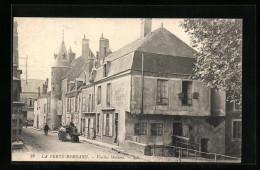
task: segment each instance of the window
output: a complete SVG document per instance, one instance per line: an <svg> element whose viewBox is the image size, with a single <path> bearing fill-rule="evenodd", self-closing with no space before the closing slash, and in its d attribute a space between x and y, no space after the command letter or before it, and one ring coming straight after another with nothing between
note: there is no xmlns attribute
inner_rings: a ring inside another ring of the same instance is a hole
<svg viewBox="0 0 260 170"><path fill-rule="evenodd" d="M163 124L161 123L152 123L151 126L151 136L163 135Z"/></svg>
<svg viewBox="0 0 260 170"><path fill-rule="evenodd" d="M168 104L168 81L166 80L157 80L157 104Z"/></svg>
<svg viewBox="0 0 260 170"><path fill-rule="evenodd" d="M88 107L88 112L91 112L91 94L89 94Z"/></svg>
<svg viewBox="0 0 260 170"><path fill-rule="evenodd" d="M17 130L13 130L13 135L16 135L17 134Z"/></svg>
<svg viewBox="0 0 260 170"><path fill-rule="evenodd" d="M97 132L99 135L100 131L100 114L97 114Z"/></svg>
<svg viewBox="0 0 260 170"><path fill-rule="evenodd" d="M105 63L103 66L103 76L106 77L107 75L107 65Z"/></svg>
<svg viewBox="0 0 260 170"><path fill-rule="evenodd" d="M69 112L69 98L67 98L67 112Z"/></svg>
<svg viewBox="0 0 260 170"><path fill-rule="evenodd" d="M106 95L107 102L106 100L107 106L110 106L111 90L111 84L109 84L111 83L107 84L107 95L106 93L107 97Z"/></svg>
<svg viewBox="0 0 260 170"><path fill-rule="evenodd" d="M70 111L73 112L74 112L75 107L74 104L75 97L71 97L73 98L70 98Z"/></svg>
<svg viewBox="0 0 260 170"><path fill-rule="evenodd" d="M140 124L139 123L135 123L134 128L134 133L135 135L139 135L140 128Z"/></svg>
<svg viewBox="0 0 260 170"><path fill-rule="evenodd" d="M112 122L113 124L112 119L113 114L104 114L104 120L103 118L104 122L103 135L106 136L112 136L112 130L113 132L112 126Z"/></svg>
<svg viewBox="0 0 260 170"><path fill-rule="evenodd" d="M83 93L82 96L82 110L85 111L86 111L86 102L85 93Z"/></svg>
<svg viewBox="0 0 260 170"><path fill-rule="evenodd" d="M146 135L147 129L147 123L145 122L141 122L139 123L135 123L135 127L134 131L135 135Z"/></svg>
<svg viewBox="0 0 260 170"><path fill-rule="evenodd" d="M75 100L75 112L79 111L78 110L78 97L76 97Z"/></svg>
<svg viewBox="0 0 260 170"><path fill-rule="evenodd" d="M98 86L97 100L97 104L101 104L101 86Z"/></svg>
<svg viewBox="0 0 260 170"><path fill-rule="evenodd" d="M241 133L242 129L241 126L242 128L241 120L233 120L233 140L240 140L241 138Z"/></svg>
<svg viewBox="0 0 260 170"><path fill-rule="evenodd" d="M22 119L19 119L19 123L21 126L22 122Z"/></svg>
<svg viewBox="0 0 260 170"><path fill-rule="evenodd" d="M183 93L182 101L182 105L192 105L192 82L190 81L183 81L182 84L182 95Z"/></svg>
<svg viewBox="0 0 260 170"><path fill-rule="evenodd" d="M22 130L20 129L19 128L18 134L21 135Z"/></svg>

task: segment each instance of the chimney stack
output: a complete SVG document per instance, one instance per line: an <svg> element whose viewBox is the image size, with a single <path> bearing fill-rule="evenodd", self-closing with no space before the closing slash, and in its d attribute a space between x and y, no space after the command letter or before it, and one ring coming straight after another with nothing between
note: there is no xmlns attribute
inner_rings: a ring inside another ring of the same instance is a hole
<svg viewBox="0 0 260 170"><path fill-rule="evenodd" d="M84 38L82 40L82 57L86 57L87 59L91 58L89 56L90 52L89 45L89 39L86 39L84 34Z"/></svg>
<svg viewBox="0 0 260 170"><path fill-rule="evenodd" d="M40 96L40 87L38 87L38 99Z"/></svg>
<svg viewBox="0 0 260 170"><path fill-rule="evenodd" d="M151 34L152 20L151 18L144 18L146 19L141 19L141 38L142 38L146 37L150 32Z"/></svg>
<svg viewBox="0 0 260 170"><path fill-rule="evenodd" d="M104 39L103 32L101 35L99 47L99 59L104 59L107 55L107 51L109 48L109 40L105 38Z"/></svg>
<svg viewBox="0 0 260 170"><path fill-rule="evenodd" d="M72 52L71 46L68 53L69 53L69 57L70 65L71 63L75 58L75 54L76 53ZM83 49L83 44L82 47ZM82 51L83 51L83 50L82 49Z"/></svg>

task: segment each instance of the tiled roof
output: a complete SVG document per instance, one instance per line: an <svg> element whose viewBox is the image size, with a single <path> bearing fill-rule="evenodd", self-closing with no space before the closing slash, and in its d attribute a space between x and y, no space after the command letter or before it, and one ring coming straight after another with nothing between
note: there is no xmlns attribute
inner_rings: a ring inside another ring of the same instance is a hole
<svg viewBox="0 0 260 170"><path fill-rule="evenodd" d="M194 58L194 53L195 55L196 51L181 40L166 29L162 27L160 27L146 36L145 38L140 38L127 45L120 49L112 53L104 59L106 61L110 60L111 61L115 59L123 56L134 51L138 51L152 53L168 55L180 57L185 57Z"/></svg>
<svg viewBox="0 0 260 170"><path fill-rule="evenodd" d="M38 88L39 86L41 90L42 88L42 86L45 82L45 80L33 79L27 79L27 84L26 85L26 80L24 79L22 79L21 82L22 92L38 92Z"/></svg>

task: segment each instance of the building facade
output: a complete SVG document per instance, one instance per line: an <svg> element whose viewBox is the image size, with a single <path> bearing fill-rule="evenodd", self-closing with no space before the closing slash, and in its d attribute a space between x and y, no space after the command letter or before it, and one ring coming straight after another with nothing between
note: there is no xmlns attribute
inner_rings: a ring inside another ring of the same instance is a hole
<svg viewBox="0 0 260 170"><path fill-rule="evenodd" d="M13 71L12 88L12 110L11 121L12 119L11 125L12 129L11 133L12 137L12 141L15 141L20 140L20 137L22 133L22 121L23 119L22 108L24 105L24 104L20 99L20 93L22 92L21 83L21 77L22 71L23 70L19 69L19 63L18 44L18 33L17 29L18 25L16 21L15 20L13 27L13 66L12 73Z"/></svg>

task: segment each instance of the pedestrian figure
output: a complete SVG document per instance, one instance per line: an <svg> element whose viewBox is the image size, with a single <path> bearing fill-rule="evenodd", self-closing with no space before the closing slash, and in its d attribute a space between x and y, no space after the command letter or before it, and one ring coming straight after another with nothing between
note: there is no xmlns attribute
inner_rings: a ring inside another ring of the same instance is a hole
<svg viewBox="0 0 260 170"><path fill-rule="evenodd" d="M44 128L44 134L47 135L48 135L49 127L47 124L47 122Z"/></svg>
<svg viewBox="0 0 260 170"><path fill-rule="evenodd" d="M26 120L26 129L28 125L28 120Z"/></svg>

